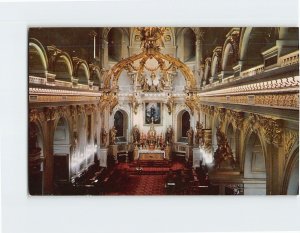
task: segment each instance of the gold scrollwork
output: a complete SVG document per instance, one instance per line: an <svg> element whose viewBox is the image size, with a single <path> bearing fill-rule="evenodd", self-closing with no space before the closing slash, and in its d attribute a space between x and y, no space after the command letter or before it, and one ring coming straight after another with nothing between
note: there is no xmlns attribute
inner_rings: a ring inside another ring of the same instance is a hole
<svg viewBox="0 0 300 233"><path fill-rule="evenodd" d="M291 130L285 130L284 135L284 148L285 158L287 159L289 155L294 144L297 143L299 144L299 133L297 131Z"/></svg>

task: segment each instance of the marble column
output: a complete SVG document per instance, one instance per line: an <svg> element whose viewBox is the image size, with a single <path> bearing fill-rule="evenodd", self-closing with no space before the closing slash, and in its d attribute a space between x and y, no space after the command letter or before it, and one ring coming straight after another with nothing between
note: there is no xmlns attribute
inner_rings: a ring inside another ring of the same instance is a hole
<svg viewBox="0 0 300 233"><path fill-rule="evenodd" d="M200 34L196 35L196 65L195 70L196 70L195 74L197 82L197 86L200 87L200 71L199 73L203 54L202 51L202 44L203 46L202 40L200 35L198 35Z"/></svg>
<svg viewBox="0 0 300 233"><path fill-rule="evenodd" d="M91 31L89 34L90 38L91 37L93 41L93 57L95 60L96 56L96 39L97 33L95 31Z"/></svg>
<svg viewBox="0 0 300 233"><path fill-rule="evenodd" d="M199 28L195 28L194 30L196 38L195 46L196 52L195 50L196 59L196 63L195 70L196 70L195 74L197 82L197 86L200 87L200 67L201 63L203 59L203 37L204 31Z"/></svg>
<svg viewBox="0 0 300 233"><path fill-rule="evenodd" d="M100 52L99 58L100 56L100 63L102 68L108 68L108 43L105 39L101 38L100 37L100 41L99 44L100 42L99 50L100 48L99 54Z"/></svg>
<svg viewBox="0 0 300 233"><path fill-rule="evenodd" d="M123 57L123 59L128 57L128 48L126 44L126 41L123 40L122 42L121 57L122 59Z"/></svg>

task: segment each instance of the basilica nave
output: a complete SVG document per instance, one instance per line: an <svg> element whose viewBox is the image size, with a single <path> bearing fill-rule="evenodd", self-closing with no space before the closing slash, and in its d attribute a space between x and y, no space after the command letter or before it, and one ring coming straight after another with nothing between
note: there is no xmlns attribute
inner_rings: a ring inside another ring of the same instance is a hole
<svg viewBox="0 0 300 233"><path fill-rule="evenodd" d="M225 28L154 27L114 28L29 28L28 36L28 190L31 195L294 195L299 193L299 46L298 28L229 27Z"/></svg>

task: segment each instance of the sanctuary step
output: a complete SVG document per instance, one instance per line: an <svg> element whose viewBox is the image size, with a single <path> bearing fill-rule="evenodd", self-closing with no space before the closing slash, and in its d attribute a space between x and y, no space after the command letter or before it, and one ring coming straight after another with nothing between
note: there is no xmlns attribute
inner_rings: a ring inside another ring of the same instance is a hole
<svg viewBox="0 0 300 233"><path fill-rule="evenodd" d="M166 167L159 167L161 168L155 167L129 167L131 168L127 169L127 173L130 175L166 175L170 170L170 168Z"/></svg>
<svg viewBox="0 0 300 233"><path fill-rule="evenodd" d="M170 162L166 160L137 160L139 161L135 161L129 166L131 167L135 167L139 166L140 167L154 167L165 168L169 168L170 166Z"/></svg>

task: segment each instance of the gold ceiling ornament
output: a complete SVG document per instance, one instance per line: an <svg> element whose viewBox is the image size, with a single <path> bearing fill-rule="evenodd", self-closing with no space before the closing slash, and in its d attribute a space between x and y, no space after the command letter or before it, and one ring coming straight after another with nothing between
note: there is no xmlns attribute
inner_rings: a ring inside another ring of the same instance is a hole
<svg viewBox="0 0 300 233"><path fill-rule="evenodd" d="M183 75L185 79L186 83L186 89L189 90L196 88L196 80L192 72L187 65L182 62L178 59L166 54L163 54L158 51L153 51L150 53L144 51L139 54L135 55L128 58L123 59L112 67L105 78L104 83L104 88L108 89L117 90L118 88L118 80L122 72L122 71L126 70L128 72L137 72L139 78L144 71L146 62L149 59L156 59L159 65L161 72L166 76L167 71L179 69ZM134 62L138 60L142 60L139 63L139 67L134 67ZM166 60L170 65L166 66Z"/></svg>
<svg viewBox="0 0 300 233"><path fill-rule="evenodd" d="M88 114L90 114L94 112L95 110L95 106L92 104L86 104L85 106L84 104L85 112Z"/></svg>
<svg viewBox="0 0 300 233"><path fill-rule="evenodd" d="M200 104L199 97L195 95L195 94L191 92L192 93L188 93L185 99L185 102L187 106L189 106L190 109L191 107L192 113L196 110L197 111L201 111L201 104L200 106L199 102Z"/></svg>
<svg viewBox="0 0 300 233"><path fill-rule="evenodd" d="M105 93L105 94L101 96L98 105L99 103L99 110L102 110L108 107L110 102L109 103L110 98L109 93Z"/></svg>
<svg viewBox="0 0 300 233"><path fill-rule="evenodd" d="M296 143L299 144L299 132L294 130L285 130L284 135L284 147L285 159L287 160L288 157L293 147Z"/></svg>
<svg viewBox="0 0 300 233"><path fill-rule="evenodd" d="M118 98L116 93L115 92L111 92L110 95L109 101L110 105L110 116L113 112L113 110L118 103Z"/></svg>
<svg viewBox="0 0 300 233"><path fill-rule="evenodd" d="M125 70L130 73L137 72L138 78L140 80L144 70L152 72L157 71L159 68L164 77L168 76L167 75L167 71L179 69L182 73L185 78L186 82L186 89L192 89L196 87L196 80L191 70L182 62L180 60L169 55L160 53L160 48L164 46L163 41L163 36L167 28L163 27L140 27L136 29L140 32L141 38L141 47L143 47L143 51L141 53L122 60L111 68L104 80L104 88L111 88L113 91L118 89L118 80L120 76L121 72ZM158 62L158 67L153 68L146 66L147 59L154 59ZM140 60L138 67L134 66L134 61ZM169 63L167 68L166 61Z"/></svg>
<svg viewBox="0 0 300 233"><path fill-rule="evenodd" d="M34 122L40 119L40 112L36 109L30 109L29 116L29 120L30 122Z"/></svg>
<svg viewBox="0 0 300 233"><path fill-rule="evenodd" d="M258 114L250 113L248 119L250 126L255 133L259 130L262 132L267 143L272 144L276 146L278 146L282 145L283 141L283 120L281 119L275 119L262 116Z"/></svg>
<svg viewBox="0 0 300 233"><path fill-rule="evenodd" d="M139 106L139 104L136 97L134 96L130 96L130 103L132 107L134 114L137 114L137 110Z"/></svg>
<svg viewBox="0 0 300 233"><path fill-rule="evenodd" d="M214 106L210 106L201 104L200 107L200 111L202 111L206 114L212 116L214 116L215 112L215 110Z"/></svg>
<svg viewBox="0 0 300 233"><path fill-rule="evenodd" d="M51 107L45 107L44 109L44 113L46 121L52 121L56 119L56 112L55 108Z"/></svg>
<svg viewBox="0 0 300 233"><path fill-rule="evenodd" d="M143 50L148 52L151 53L154 51L159 51L160 49L160 47L164 47L163 36L166 29L165 27L138 27L137 29L140 33L141 42L141 46L143 49Z"/></svg>
<svg viewBox="0 0 300 233"><path fill-rule="evenodd" d="M80 114L84 113L85 109L86 108L82 105L77 105L77 113Z"/></svg>
<svg viewBox="0 0 300 233"><path fill-rule="evenodd" d="M222 123L225 119L226 111L226 109L225 108L216 108L214 109L216 114L219 118Z"/></svg>
<svg viewBox="0 0 300 233"><path fill-rule="evenodd" d="M282 125L283 127L283 121L280 119L275 119L263 117L260 117L260 125L263 127L266 140L268 143L273 144L276 146L278 146L282 144L282 134L283 130Z"/></svg>
<svg viewBox="0 0 300 233"><path fill-rule="evenodd" d="M70 105L69 109L70 107L70 111L71 117L75 118L75 117L77 114L77 110L76 106L72 105Z"/></svg>
<svg viewBox="0 0 300 233"><path fill-rule="evenodd" d="M57 113L57 117L68 117L70 115L69 108L66 106L59 106L55 109Z"/></svg>
<svg viewBox="0 0 300 233"><path fill-rule="evenodd" d="M237 129L242 129L243 125L244 117L244 112L231 110L230 109L226 111L228 112L226 112L228 117L233 124Z"/></svg>

